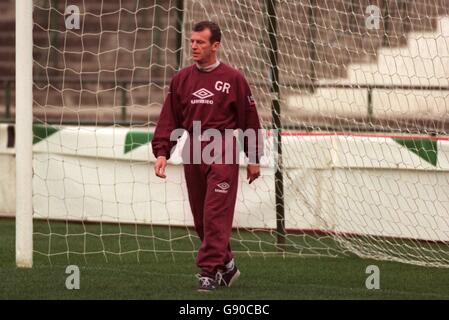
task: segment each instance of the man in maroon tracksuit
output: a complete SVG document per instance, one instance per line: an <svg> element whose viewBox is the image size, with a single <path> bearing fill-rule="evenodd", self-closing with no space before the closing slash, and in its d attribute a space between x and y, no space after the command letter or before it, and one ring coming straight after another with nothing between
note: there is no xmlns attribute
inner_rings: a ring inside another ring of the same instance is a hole
<svg viewBox="0 0 449 320"><path fill-rule="evenodd" d="M184 158L184 170L190 204L194 219L195 228L201 240L201 244L197 257L197 264L200 270L198 291L212 291L219 285L229 286L237 279L240 273L236 266L230 246L230 239L238 186L239 165L237 161L229 162L228 154L235 160L238 149L236 139L226 140L224 132L235 129L240 129L245 132L252 130L256 133L256 140L251 141L245 140L243 144L245 152L249 159L247 170L247 178L250 183L260 176L259 160L262 154L262 139L258 114L250 89L243 75L237 70L217 60L216 55L220 45L221 33L217 24L208 20L195 24L191 37L192 56L195 64L180 70L171 81L169 92L164 103L152 142L153 152L156 158L155 173L158 177L165 178L165 170L170 153L177 141L170 136L175 129L185 129L189 134L189 138L184 146L183 154L189 159ZM212 152L213 162L207 161L202 157L197 161L210 143L217 139L224 143ZM209 139L202 134L213 128L223 134L220 138ZM200 125L200 135L193 136L195 123Z"/></svg>

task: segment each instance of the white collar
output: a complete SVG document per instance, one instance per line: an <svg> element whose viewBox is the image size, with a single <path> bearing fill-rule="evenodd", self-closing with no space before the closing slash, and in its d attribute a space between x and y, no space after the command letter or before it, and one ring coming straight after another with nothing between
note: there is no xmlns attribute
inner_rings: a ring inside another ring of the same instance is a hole
<svg viewBox="0 0 449 320"><path fill-rule="evenodd" d="M200 67L198 64L198 62L196 65L199 70L205 72L210 72L217 68L219 66L220 62L218 59L215 63L205 67Z"/></svg>

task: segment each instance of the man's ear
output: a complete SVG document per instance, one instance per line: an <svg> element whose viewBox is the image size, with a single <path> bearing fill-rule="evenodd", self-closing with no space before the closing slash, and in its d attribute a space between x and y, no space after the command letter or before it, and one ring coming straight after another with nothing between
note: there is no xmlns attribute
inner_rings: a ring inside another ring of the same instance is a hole
<svg viewBox="0 0 449 320"><path fill-rule="evenodd" d="M214 42L212 46L212 50L215 51L217 51L218 50L220 46L220 42Z"/></svg>

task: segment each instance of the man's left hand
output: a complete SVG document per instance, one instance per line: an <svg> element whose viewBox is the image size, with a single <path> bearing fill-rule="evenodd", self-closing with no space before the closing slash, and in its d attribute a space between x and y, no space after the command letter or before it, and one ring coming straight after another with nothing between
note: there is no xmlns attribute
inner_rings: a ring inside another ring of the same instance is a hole
<svg viewBox="0 0 449 320"><path fill-rule="evenodd" d="M250 184L260 176L260 165L258 164L248 164L247 169L247 179L249 180L249 184Z"/></svg>

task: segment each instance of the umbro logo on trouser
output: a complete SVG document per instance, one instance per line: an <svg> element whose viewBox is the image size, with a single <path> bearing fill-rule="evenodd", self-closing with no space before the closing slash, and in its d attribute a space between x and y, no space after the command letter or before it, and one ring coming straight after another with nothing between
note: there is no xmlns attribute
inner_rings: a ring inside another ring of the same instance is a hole
<svg viewBox="0 0 449 320"><path fill-rule="evenodd" d="M228 183L225 182L217 184L217 187L219 188L215 188L215 192L223 193L227 193L229 188L230 188L230 185Z"/></svg>

